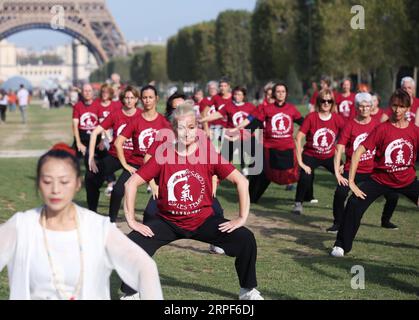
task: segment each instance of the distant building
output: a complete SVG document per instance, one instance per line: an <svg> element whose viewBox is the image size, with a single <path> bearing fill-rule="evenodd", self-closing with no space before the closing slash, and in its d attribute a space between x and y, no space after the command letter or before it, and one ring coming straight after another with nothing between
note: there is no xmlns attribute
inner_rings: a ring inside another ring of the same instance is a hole
<svg viewBox="0 0 419 320"><path fill-rule="evenodd" d="M19 58L25 57L36 54L25 48L19 48L3 39L0 43L0 82L4 82L9 78L15 76L21 76L27 79L32 83L34 87L40 87L45 80L55 80L64 86L68 86L72 84L73 80L73 53L72 44L64 45L37 53L39 55L54 55L60 57L63 62L56 64L19 64ZM87 81L90 75L98 66L94 56L88 50L86 46L82 45L76 40L74 40L77 54L77 75L79 81Z"/></svg>

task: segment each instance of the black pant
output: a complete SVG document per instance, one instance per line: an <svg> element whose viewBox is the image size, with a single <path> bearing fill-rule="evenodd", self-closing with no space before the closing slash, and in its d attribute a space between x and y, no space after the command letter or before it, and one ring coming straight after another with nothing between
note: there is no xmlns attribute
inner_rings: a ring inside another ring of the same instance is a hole
<svg viewBox="0 0 419 320"><path fill-rule="evenodd" d="M339 226L342 222L344 214L345 202L347 198L350 191L349 186L344 186L338 185L335 191L333 205L334 225ZM381 222L389 222L397 205L399 197L397 193L391 193L384 195L386 202L382 214ZM358 173L355 177L355 183L358 184L368 180L371 175L366 173L364 174ZM348 179L349 175L349 171L345 171L343 175L344 178Z"/></svg>
<svg viewBox="0 0 419 320"><path fill-rule="evenodd" d="M358 187L368 196L364 200L353 195L350 197L346 206L344 215L343 222L340 226L335 245L342 248L346 253L351 252L353 241L360 226L361 220L364 214L368 208L376 199L382 195L388 195L394 193L404 194L408 198L417 205L418 204L419 190L419 182L417 180L408 186L403 188L392 188L381 184L371 179L369 179Z"/></svg>
<svg viewBox="0 0 419 320"><path fill-rule="evenodd" d="M246 166L244 155L246 152L250 157L254 158L255 157L256 147L255 148L256 142L255 137L252 135L250 139L246 141L240 140L242 141L235 141L235 142L224 139L223 146L222 144L221 152L222 156L230 162L234 161L233 160L235 150L239 150L240 160L241 169L244 169ZM244 149L244 145L250 143L251 147L249 151L248 147ZM250 153L247 152L250 151Z"/></svg>
<svg viewBox="0 0 419 320"><path fill-rule="evenodd" d="M157 205L158 201L152 198L154 197L151 197L144 211L143 222L144 224L158 217L159 210ZM224 211L220 203L217 198L213 198L212 207L215 216L223 218L224 216Z"/></svg>
<svg viewBox="0 0 419 320"><path fill-rule="evenodd" d="M85 180L85 184L89 211L90 210L97 212L97 210L100 194L100 189L107 177L108 177L117 171L123 168L119 160L111 155L108 155L104 158L99 160L97 165L99 172L95 174L87 169ZM125 189L124 184L132 175L124 169L113 188L110 201L109 210L109 216L112 222L115 222L124 196Z"/></svg>
<svg viewBox="0 0 419 320"><path fill-rule="evenodd" d="M0 105L0 117L1 121L5 122L6 120L6 115L7 105Z"/></svg>
<svg viewBox="0 0 419 320"><path fill-rule="evenodd" d="M314 181L314 170L320 166L322 166L334 175L334 156L324 160L322 160L303 154L303 163L311 168L312 172L309 176L304 170L300 169L300 177L297 186L295 202L304 202L306 199L307 192L310 192L310 185L312 189Z"/></svg>
<svg viewBox="0 0 419 320"><path fill-rule="evenodd" d="M142 248L151 256L161 247L179 239L191 239L210 244L210 243L222 248L228 256L236 257L235 266L239 281L241 287L251 289L257 287L256 272L256 265L257 247L255 238L252 232L248 229L244 227L237 229L231 233L223 233L218 230L219 225L229 220L220 217L212 216L207 219L204 224L194 231L188 231L180 228L159 216L146 224L154 232L154 237L150 238L146 237L135 231L131 232L128 237ZM121 289L126 294L131 295L137 292L123 283Z"/></svg>
<svg viewBox="0 0 419 320"><path fill-rule="evenodd" d="M255 205L260 199L269 186L271 182L266 176L265 171L263 170L259 175L249 176L249 188L250 202ZM309 201L314 199L313 190L313 180L312 183L307 186L306 191L304 197L304 201ZM312 174L314 179L314 171ZM265 161L265 159L262 160Z"/></svg>

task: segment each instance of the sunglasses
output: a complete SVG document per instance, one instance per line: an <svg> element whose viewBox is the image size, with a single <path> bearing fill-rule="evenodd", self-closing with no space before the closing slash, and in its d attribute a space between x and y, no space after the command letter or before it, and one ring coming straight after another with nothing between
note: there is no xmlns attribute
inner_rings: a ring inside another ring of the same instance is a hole
<svg viewBox="0 0 419 320"><path fill-rule="evenodd" d="M320 100L321 104L327 104L325 103L332 104L334 103L334 100L331 99L329 100L322 99Z"/></svg>

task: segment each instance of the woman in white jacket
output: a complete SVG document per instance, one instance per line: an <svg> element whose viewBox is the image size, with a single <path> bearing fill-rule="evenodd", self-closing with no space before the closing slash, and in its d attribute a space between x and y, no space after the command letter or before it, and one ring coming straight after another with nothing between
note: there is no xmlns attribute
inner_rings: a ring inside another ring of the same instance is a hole
<svg viewBox="0 0 419 320"><path fill-rule="evenodd" d="M157 268L155 263L146 252L130 240L108 219L74 204L73 199L81 186L80 167L73 150L65 144L59 144L39 159L37 171L37 186L45 204L40 208L18 213L0 227L0 272L7 264L10 290L10 299L25 300L29 299L40 300L95 300L110 299L110 275L114 268L122 280L138 290L142 299L163 299Z"/></svg>

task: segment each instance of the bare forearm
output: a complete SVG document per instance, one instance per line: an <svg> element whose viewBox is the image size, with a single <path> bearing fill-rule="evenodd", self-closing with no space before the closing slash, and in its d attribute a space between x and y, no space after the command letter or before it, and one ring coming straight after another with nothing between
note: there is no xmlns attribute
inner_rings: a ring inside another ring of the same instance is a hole
<svg viewBox="0 0 419 320"><path fill-rule="evenodd" d="M362 154L366 152L366 149L362 146L360 146L353 155L352 157L349 175L349 182L354 183L356 174Z"/></svg>
<svg viewBox="0 0 419 320"><path fill-rule="evenodd" d="M337 145L335 153L334 162L335 175L339 173L340 171L340 167L342 156L343 150L343 146L341 145Z"/></svg>
<svg viewBox="0 0 419 320"><path fill-rule="evenodd" d="M124 155L123 145L125 141L124 138L125 137L119 136L114 143L115 148L117 152L117 156L122 166L125 167L128 165L126 161L125 154Z"/></svg>
<svg viewBox="0 0 419 320"><path fill-rule="evenodd" d="M237 189L239 196L239 217L244 219L247 220L249 213L250 207L249 186L248 180L243 177L243 179L237 185Z"/></svg>
<svg viewBox="0 0 419 320"><path fill-rule="evenodd" d="M214 113L203 118L202 118L201 122L205 123L207 122L211 122L216 120L221 119L223 118L223 114L222 116L219 112L216 112Z"/></svg>

